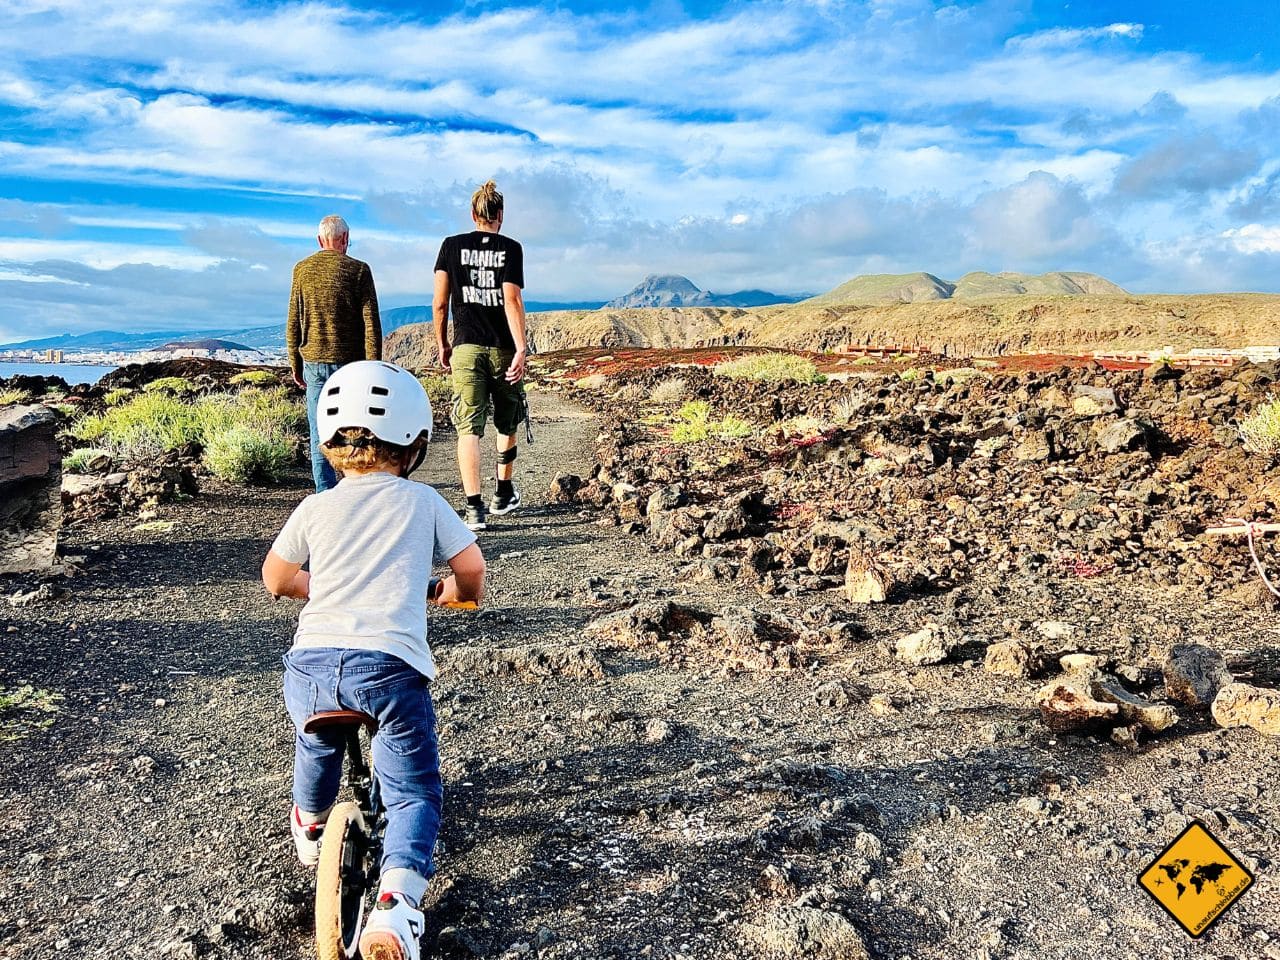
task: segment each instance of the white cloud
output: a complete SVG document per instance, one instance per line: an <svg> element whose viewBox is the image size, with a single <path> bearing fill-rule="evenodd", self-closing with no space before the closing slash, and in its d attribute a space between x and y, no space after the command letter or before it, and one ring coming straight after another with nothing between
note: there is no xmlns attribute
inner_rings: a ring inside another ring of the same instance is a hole
<svg viewBox="0 0 1280 960"><path fill-rule="evenodd" d="M1228 229L1220 235L1235 248L1244 254L1269 253L1280 253L1280 226L1267 226L1254 223L1238 228Z"/></svg>
<svg viewBox="0 0 1280 960"><path fill-rule="evenodd" d="M1008 46L1025 50L1043 50L1082 46L1095 41L1120 39L1141 40L1145 29L1144 24L1117 22L1103 26L1087 28L1055 28L1037 32L1029 35L1011 38L1008 42Z"/></svg>

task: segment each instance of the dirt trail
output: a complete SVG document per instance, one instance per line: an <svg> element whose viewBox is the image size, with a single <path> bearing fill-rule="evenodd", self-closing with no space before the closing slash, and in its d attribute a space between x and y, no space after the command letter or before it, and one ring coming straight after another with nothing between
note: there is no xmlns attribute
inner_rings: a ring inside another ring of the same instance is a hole
<svg viewBox="0 0 1280 960"><path fill-rule="evenodd" d="M431 638L443 670L435 689L446 784L446 819L428 916L431 957L758 957L746 926L767 916L847 916L876 958L1280 956L1280 923L1272 875L1280 838L1274 787L1280 776L1274 745L1249 731L1187 730L1136 756L1100 744L1060 742L1037 726L1021 686L991 678L971 663L904 671L870 641L793 671L725 673L712 655L677 664L645 652L598 649L581 632L590 619L632 600L673 593L712 609L742 609L766 602L740 588L672 582L670 561L574 506L548 504L544 493L556 471L588 473L597 424L581 409L537 393L537 443L521 446L520 477L528 508L482 535L493 585L485 612L434 617ZM66 598L19 609L0 606L0 691L27 685L62 697L53 713L8 709L0 751L0 957L309 957L310 876L294 862L286 825L293 735L279 697L279 660L290 638L297 607L265 598L256 571L271 537L306 490L301 473L293 485L259 492L214 486L193 502L164 509L172 531L134 530L136 520L94 524L70 532L68 552L89 557ZM1133 876L1194 816L1205 818L1257 870L1258 884L1203 943L1191 943L1133 885ZM433 449L424 477L458 503L449 438ZM895 612L906 627L946 600L929 597ZM1207 606L1200 623L1207 632L1233 621L1229 608ZM869 710L867 693L890 694L888 711ZM815 598L774 608L798 619ZM571 675L598 661L601 677ZM1070 598L1085 622L1089 597ZM585 647L585 660L561 655Z"/></svg>

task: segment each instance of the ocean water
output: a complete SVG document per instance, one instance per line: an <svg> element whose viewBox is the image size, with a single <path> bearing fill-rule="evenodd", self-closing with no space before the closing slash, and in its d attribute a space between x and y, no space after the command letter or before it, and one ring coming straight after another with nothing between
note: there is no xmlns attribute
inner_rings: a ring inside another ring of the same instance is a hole
<svg viewBox="0 0 1280 960"><path fill-rule="evenodd" d="M19 375L55 377L62 377L68 384L89 383L96 383L99 379L117 368L113 365L96 365L61 363L62 364L0 361L0 379Z"/></svg>

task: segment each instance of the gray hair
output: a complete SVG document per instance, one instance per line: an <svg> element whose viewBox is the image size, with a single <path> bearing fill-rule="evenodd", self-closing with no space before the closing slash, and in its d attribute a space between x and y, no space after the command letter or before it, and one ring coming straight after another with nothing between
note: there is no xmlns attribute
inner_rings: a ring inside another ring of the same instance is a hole
<svg viewBox="0 0 1280 960"><path fill-rule="evenodd" d="M349 228L347 222L341 217L337 215L328 215L321 220L318 229L318 234L322 239L335 240L344 236L349 236Z"/></svg>

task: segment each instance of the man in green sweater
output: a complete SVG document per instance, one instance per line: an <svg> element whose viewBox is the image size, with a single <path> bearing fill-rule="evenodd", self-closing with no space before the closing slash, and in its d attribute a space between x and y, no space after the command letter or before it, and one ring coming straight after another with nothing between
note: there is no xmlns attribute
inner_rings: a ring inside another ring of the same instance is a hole
<svg viewBox="0 0 1280 960"><path fill-rule="evenodd" d="M341 365L361 360L382 358L382 335L374 281L368 264L345 255L349 244L349 227L341 217L332 214L321 220L317 237L320 249L294 266L286 330L286 346L295 384L306 389L313 476L318 493L337 484L337 475L320 451L322 439L317 434L317 408L322 386Z"/></svg>

